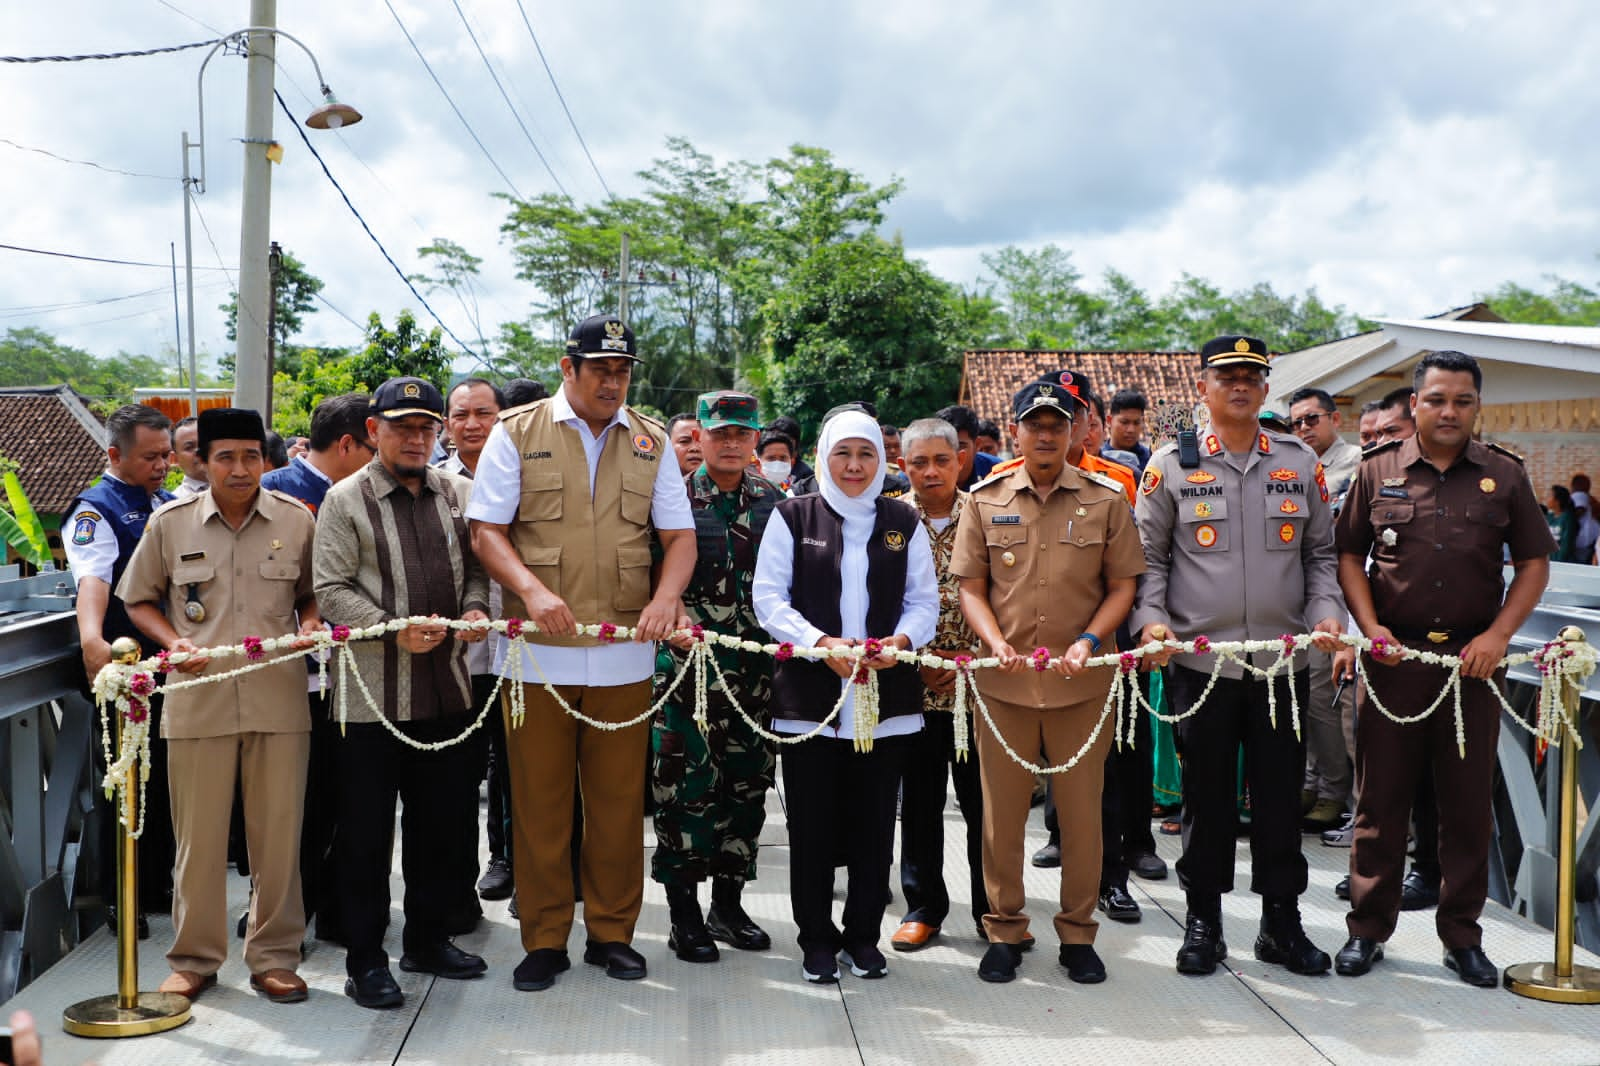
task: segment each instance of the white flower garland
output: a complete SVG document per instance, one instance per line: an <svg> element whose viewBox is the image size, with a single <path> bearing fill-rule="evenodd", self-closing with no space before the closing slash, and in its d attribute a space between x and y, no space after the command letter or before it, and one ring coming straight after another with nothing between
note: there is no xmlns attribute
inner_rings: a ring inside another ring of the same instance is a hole
<svg viewBox="0 0 1600 1066"><path fill-rule="evenodd" d="M514 729L525 722L523 655L525 649L540 683L566 713L596 729L613 732L639 725L652 718L693 671L695 720L703 732L708 726L708 668L735 711L762 737L776 744L798 744L829 730L854 692L855 749L869 752L880 711L877 672L863 668L869 650L861 645L825 648L754 642L693 627L689 657L660 696L643 714L621 722L601 722L572 707L547 678L524 637L532 622L443 620L418 616L357 628L337 626L308 637L296 633L185 653L166 653L134 664L111 663L96 676L93 690L101 710L102 742L108 767L103 783L107 793L135 794L136 800L119 807L119 819L134 838L142 834L149 774L149 697L240 677L310 651L317 654L324 688L331 657L339 676L338 715L342 733L348 722L348 696L353 687L393 736L417 750L438 751L463 741L484 723L507 681L512 682L509 715ZM1189 641L1169 640L1087 659L1087 668L1117 666L1120 674L1108 692L1100 717L1084 746L1065 763L1042 768L1022 759L999 732L971 674L974 669L998 667L998 658L944 657L883 647L897 662L956 672L953 717L956 759L966 759L968 724L973 703L1008 756L1033 773L1056 774L1070 771L1095 744L1107 718L1114 718L1115 742L1131 745L1140 711L1173 724L1199 713L1228 663L1269 684L1269 720L1277 727L1276 676L1294 671L1294 654L1314 644L1317 634L1301 634L1272 639L1213 643L1203 636ZM508 639L509 672L501 675L473 722L457 737L430 743L407 737L382 712L351 656L351 642L378 638L414 625L444 625L454 630L496 632ZM794 735L767 731L739 702L711 649L715 646L782 659L849 659L853 666L832 709L814 729ZM1597 667L1597 649L1588 642L1558 638L1534 652L1506 656L1499 667L1535 662L1542 676L1536 720L1531 726L1517 714L1493 679L1484 679L1514 721L1537 736L1555 743L1568 730L1581 748L1582 737L1563 701L1563 690L1581 684ZM1168 716L1150 705L1134 672L1144 657L1164 652L1216 657L1206 688L1186 711ZM1429 707L1414 715L1400 716L1384 705L1373 690L1362 654L1355 665L1377 710L1399 725L1423 721L1451 697L1459 751L1466 751L1460 657L1388 644L1379 650L1446 670L1445 684ZM250 661L230 670L155 684L153 677L195 656L216 660L243 656ZM601 623L578 626L578 634L608 642L633 639L636 629ZM1336 639L1360 652L1375 654L1374 641L1346 633ZM1032 657L1034 669L1051 669L1061 661L1039 648ZM108 707L115 710L120 730L120 748L113 757ZM1292 728L1300 735L1299 697L1290 683ZM1276 658L1265 668L1253 665L1249 656L1276 651Z"/></svg>

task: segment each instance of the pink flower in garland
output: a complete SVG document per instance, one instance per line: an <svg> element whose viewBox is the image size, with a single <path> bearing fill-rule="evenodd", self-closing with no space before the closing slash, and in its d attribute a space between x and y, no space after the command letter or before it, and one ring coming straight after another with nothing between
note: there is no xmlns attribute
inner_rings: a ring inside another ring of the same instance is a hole
<svg viewBox="0 0 1600 1066"><path fill-rule="evenodd" d="M1043 672L1048 669L1051 656L1047 647L1039 646L1031 653L1030 658L1034 669L1039 672Z"/></svg>
<svg viewBox="0 0 1600 1066"><path fill-rule="evenodd" d="M165 649L158 651L157 658L157 671L162 673L169 672L171 668L170 660L171 652Z"/></svg>
<svg viewBox="0 0 1600 1066"><path fill-rule="evenodd" d="M782 642L778 646L774 654L775 660L780 663L790 660L794 654L794 645L790 642Z"/></svg>
<svg viewBox="0 0 1600 1066"><path fill-rule="evenodd" d="M706 640L706 633L702 624L695 624L690 626L690 633L694 642L702 642Z"/></svg>
<svg viewBox="0 0 1600 1066"><path fill-rule="evenodd" d="M252 661L259 661L264 657L265 653L262 640L255 636L246 636L241 643L246 657Z"/></svg>
<svg viewBox="0 0 1600 1066"><path fill-rule="evenodd" d="M143 700L130 698L125 716L128 721L135 724L143 723L148 718L148 706Z"/></svg>
<svg viewBox="0 0 1600 1066"><path fill-rule="evenodd" d="M506 626L506 633L507 637L514 640L520 637L523 631L524 624L523 620L516 618L507 619Z"/></svg>
<svg viewBox="0 0 1600 1066"><path fill-rule="evenodd" d="M1211 648L1211 644L1209 640L1205 635L1200 635L1194 641L1195 654L1205 654L1209 652Z"/></svg>
<svg viewBox="0 0 1600 1066"><path fill-rule="evenodd" d="M155 679L147 672L138 672L131 676L129 687L131 692L139 696L148 696L155 690Z"/></svg>
<svg viewBox="0 0 1600 1066"><path fill-rule="evenodd" d="M1122 673L1127 674L1133 673L1138 669L1139 663L1139 657L1130 651L1124 651L1119 657L1119 666Z"/></svg>
<svg viewBox="0 0 1600 1066"><path fill-rule="evenodd" d="M608 621L600 623L598 631L598 638L602 643L614 643L617 628L615 624Z"/></svg>
<svg viewBox="0 0 1600 1066"><path fill-rule="evenodd" d="M340 624L332 627L331 634L332 640L338 643L343 643L349 640L351 633L350 627Z"/></svg>
<svg viewBox="0 0 1600 1066"><path fill-rule="evenodd" d="M1280 638L1283 643L1284 649L1284 654L1291 655L1295 652L1295 637L1291 634L1285 633Z"/></svg>
<svg viewBox="0 0 1600 1066"><path fill-rule="evenodd" d="M868 638L863 645L865 657L869 659L877 657L882 652L884 645L878 638Z"/></svg>
<svg viewBox="0 0 1600 1066"><path fill-rule="evenodd" d="M974 660L973 655L962 653L956 655L953 660L956 665L956 670L964 672L969 671Z"/></svg>
<svg viewBox="0 0 1600 1066"><path fill-rule="evenodd" d="M1382 637L1372 639L1370 653L1375 659L1381 659L1386 658L1390 651L1389 642Z"/></svg>

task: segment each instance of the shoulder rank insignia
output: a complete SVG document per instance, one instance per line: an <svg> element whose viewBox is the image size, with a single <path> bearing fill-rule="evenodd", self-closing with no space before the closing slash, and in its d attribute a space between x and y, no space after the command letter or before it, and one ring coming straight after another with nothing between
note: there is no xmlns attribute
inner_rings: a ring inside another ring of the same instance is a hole
<svg viewBox="0 0 1600 1066"><path fill-rule="evenodd" d="M1204 441L1205 449L1208 455L1215 455L1220 454L1223 450L1223 446L1217 436L1213 433L1207 435Z"/></svg>
<svg viewBox="0 0 1600 1066"><path fill-rule="evenodd" d="M1524 457L1513 451L1497 443L1490 442L1486 446L1491 450L1514 460L1520 464L1524 463Z"/></svg>
<svg viewBox="0 0 1600 1066"><path fill-rule="evenodd" d="M1109 475L1079 468L1077 472L1080 476L1120 494L1124 492L1124 486Z"/></svg>
<svg viewBox="0 0 1600 1066"><path fill-rule="evenodd" d="M1267 433L1262 432L1258 434L1258 449L1263 454L1270 454L1272 449L1271 440Z"/></svg>
<svg viewBox="0 0 1600 1066"><path fill-rule="evenodd" d="M1153 463L1146 468L1141 484L1141 492L1147 496L1153 493L1160 486L1163 476Z"/></svg>

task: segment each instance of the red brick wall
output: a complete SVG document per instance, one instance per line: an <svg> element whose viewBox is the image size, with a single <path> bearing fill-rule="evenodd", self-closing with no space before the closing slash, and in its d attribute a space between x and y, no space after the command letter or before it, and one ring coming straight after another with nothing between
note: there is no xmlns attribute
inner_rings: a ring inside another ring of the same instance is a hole
<svg viewBox="0 0 1600 1066"><path fill-rule="evenodd" d="M1486 435L1488 439L1522 455L1536 492L1541 501L1552 484L1569 485L1573 474L1586 473L1600 486L1600 433L1511 432Z"/></svg>

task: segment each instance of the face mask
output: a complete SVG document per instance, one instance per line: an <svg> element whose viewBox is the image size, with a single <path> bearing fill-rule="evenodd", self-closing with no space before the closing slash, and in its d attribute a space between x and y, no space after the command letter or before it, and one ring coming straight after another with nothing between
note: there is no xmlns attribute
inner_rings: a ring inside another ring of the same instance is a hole
<svg viewBox="0 0 1600 1066"><path fill-rule="evenodd" d="M790 477L792 466L790 462L774 460L763 460L761 464L762 474L769 480L780 484Z"/></svg>

